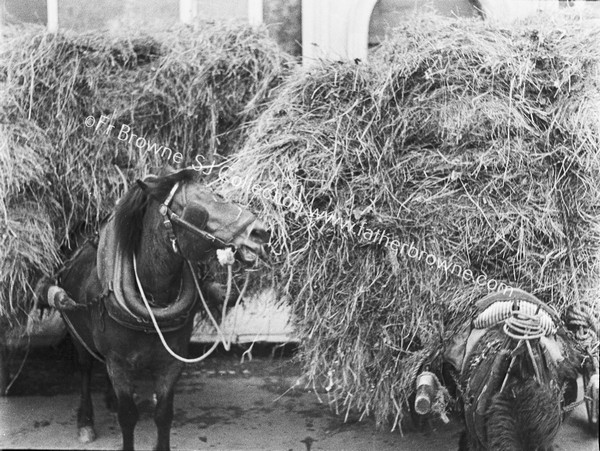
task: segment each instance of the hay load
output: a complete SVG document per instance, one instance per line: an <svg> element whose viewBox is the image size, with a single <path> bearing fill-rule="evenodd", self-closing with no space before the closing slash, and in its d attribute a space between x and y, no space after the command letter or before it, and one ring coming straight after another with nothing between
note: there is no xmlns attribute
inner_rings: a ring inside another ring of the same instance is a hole
<svg viewBox="0 0 600 451"><path fill-rule="evenodd" d="M240 148L246 133L245 123L254 119L263 108L271 92L287 74L291 59L268 38L265 31L238 25L199 24L150 35L136 33L112 37L103 32L85 34L61 33L54 35L37 28L13 30L3 43L0 59L0 77L4 96L0 111L3 130L0 137L1 201L2 272L0 282L0 317L4 322L19 323L30 308L33 287L40 275L51 275L57 267L59 249L69 242L71 233L81 226L94 231L132 179L163 169L167 164L178 167L194 163L196 156L201 155L205 162L220 161Z"/></svg>
<svg viewBox="0 0 600 451"><path fill-rule="evenodd" d="M295 310L305 368L311 380L325 383L334 407L347 414L354 409L363 415L374 414L379 424L400 425L418 366L429 352L441 348L454 323L465 318L475 300L498 288L519 287L534 293L560 310L579 300L596 302L600 293L600 71L599 34L567 19L549 18L508 29L474 21L421 17L398 30L369 63L324 63L289 79L257 124L223 184L223 189L260 207L276 229L281 283Z"/></svg>

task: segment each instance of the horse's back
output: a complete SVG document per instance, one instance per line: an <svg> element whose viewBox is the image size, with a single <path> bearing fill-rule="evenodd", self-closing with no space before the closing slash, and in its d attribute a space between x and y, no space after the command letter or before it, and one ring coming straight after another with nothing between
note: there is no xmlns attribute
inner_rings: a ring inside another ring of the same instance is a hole
<svg viewBox="0 0 600 451"><path fill-rule="evenodd" d="M96 265L97 249L95 245L91 242L86 242L74 255L60 274L60 285L69 295L73 299L78 303L86 305L90 305L101 293L101 286L98 278Z"/></svg>

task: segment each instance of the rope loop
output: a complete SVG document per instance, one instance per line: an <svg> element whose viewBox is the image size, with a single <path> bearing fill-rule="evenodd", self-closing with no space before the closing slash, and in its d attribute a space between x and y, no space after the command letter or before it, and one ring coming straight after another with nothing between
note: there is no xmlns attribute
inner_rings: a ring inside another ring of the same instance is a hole
<svg viewBox="0 0 600 451"><path fill-rule="evenodd" d="M230 297L232 280L232 267L228 264L228 275L227 292L223 303L223 307L221 317L221 324L219 325L212 314L203 294L192 264L188 259L186 261L192 273L196 288L203 306L211 322L219 335L219 339L216 339L212 347L202 355L196 358L191 359L182 357L173 351L167 343L153 313L145 294L138 276L136 258L134 253L133 258L133 264L135 277L139 292L162 344L166 351L174 358L185 363L196 363L201 361L211 355L221 341L226 351L230 350L233 337L233 329L227 338L222 329L224 324L227 311L226 307ZM234 329L237 321L237 308L247 288L249 279L249 274L246 270L246 277L244 285L235 304Z"/></svg>
<svg viewBox="0 0 600 451"><path fill-rule="evenodd" d="M534 314L530 314L519 310L515 310L511 314L505 321L503 328L505 334L516 340L531 340L540 338L545 335L545 331L539 316Z"/></svg>

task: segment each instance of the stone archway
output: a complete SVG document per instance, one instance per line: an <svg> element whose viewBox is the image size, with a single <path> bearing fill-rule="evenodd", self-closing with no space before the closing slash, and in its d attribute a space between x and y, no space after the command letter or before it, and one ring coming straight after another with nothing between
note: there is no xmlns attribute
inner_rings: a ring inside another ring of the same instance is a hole
<svg viewBox="0 0 600 451"><path fill-rule="evenodd" d="M379 0L355 0L356 5L351 11L348 23L347 35L348 43L348 52L351 58L358 58L365 61L367 58L369 31L370 19L375 6Z"/></svg>
<svg viewBox="0 0 600 451"><path fill-rule="evenodd" d="M369 23L372 12L377 0L302 0L302 22L303 64L309 65L319 58L334 59L357 59L365 60L367 56Z"/></svg>

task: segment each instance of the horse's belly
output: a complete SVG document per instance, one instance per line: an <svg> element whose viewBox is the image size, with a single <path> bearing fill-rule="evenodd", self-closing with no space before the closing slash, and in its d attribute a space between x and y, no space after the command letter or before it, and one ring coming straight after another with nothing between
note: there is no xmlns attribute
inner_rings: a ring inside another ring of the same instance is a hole
<svg viewBox="0 0 600 451"><path fill-rule="evenodd" d="M161 368L176 361L167 351L156 333L148 333L125 328L106 314L104 330L94 329L94 341L100 353L132 370L152 369ZM164 336L169 346L174 352L183 357L187 357L188 347L191 336L193 317L178 331L165 333Z"/></svg>

